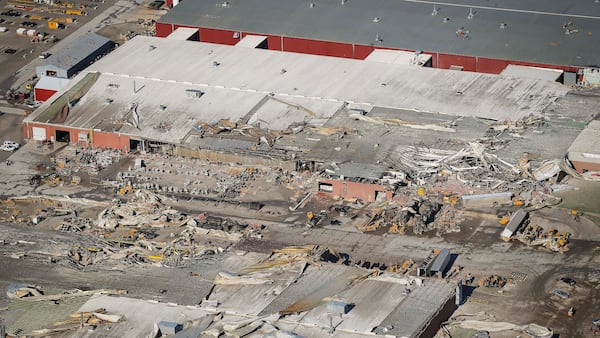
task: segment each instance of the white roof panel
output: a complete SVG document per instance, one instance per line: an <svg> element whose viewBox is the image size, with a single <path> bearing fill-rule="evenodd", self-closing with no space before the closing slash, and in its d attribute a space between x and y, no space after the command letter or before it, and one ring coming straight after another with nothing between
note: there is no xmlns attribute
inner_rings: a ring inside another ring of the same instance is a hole
<svg viewBox="0 0 600 338"><path fill-rule="evenodd" d="M41 89L52 90L57 91L64 87L68 84L70 80L69 79L53 77L46 76L42 76L35 86L36 89Z"/></svg>
<svg viewBox="0 0 600 338"><path fill-rule="evenodd" d="M413 52L402 51L394 50L376 49L368 55L364 60L367 61L385 63L401 65L422 66L431 60L432 56L428 54L422 54L424 53L417 54Z"/></svg>
<svg viewBox="0 0 600 338"><path fill-rule="evenodd" d="M236 45L238 47L256 48L268 38L266 36L252 35L247 35L241 39Z"/></svg>
<svg viewBox="0 0 600 338"><path fill-rule="evenodd" d="M556 81L560 78L563 73L563 70L545 68L525 66L515 65L509 64L501 73L502 76L518 78L535 79L552 81Z"/></svg>
<svg viewBox="0 0 600 338"><path fill-rule="evenodd" d="M189 39L195 35L193 34L197 34L199 30L196 28L179 27L168 36L167 39L184 41Z"/></svg>

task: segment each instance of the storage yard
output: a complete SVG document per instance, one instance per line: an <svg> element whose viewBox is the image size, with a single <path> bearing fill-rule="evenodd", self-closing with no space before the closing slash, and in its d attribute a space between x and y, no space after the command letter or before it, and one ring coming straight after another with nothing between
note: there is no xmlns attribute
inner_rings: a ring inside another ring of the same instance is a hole
<svg viewBox="0 0 600 338"><path fill-rule="evenodd" d="M25 113L13 94L0 108L0 134L7 150L0 153L0 336L7 337L465 337L587 337L599 332L600 194L598 139L600 93L593 83L595 67L582 69L588 82L566 83L564 77L572 68L544 70L513 65L498 75L440 69L440 57L395 50L375 50L363 58L326 56L266 48L262 36L243 34L238 45L206 43L206 28L185 28L154 38L154 24L181 18L180 10L205 6L204 1L116 2L62 5L55 1L28 11L29 19L41 12L76 15L75 11L87 11L86 21L71 35L56 42L71 59L39 58L20 69L18 78L10 77L11 88L24 86L37 69L52 90ZM244 9L235 1L217 4L216 10L226 14ZM3 3L7 10L23 10L21 5ZM560 15L581 15L579 6ZM585 28L596 21L584 17ZM307 8L317 9L324 4L315 2ZM479 6L475 18L487 10Z"/></svg>

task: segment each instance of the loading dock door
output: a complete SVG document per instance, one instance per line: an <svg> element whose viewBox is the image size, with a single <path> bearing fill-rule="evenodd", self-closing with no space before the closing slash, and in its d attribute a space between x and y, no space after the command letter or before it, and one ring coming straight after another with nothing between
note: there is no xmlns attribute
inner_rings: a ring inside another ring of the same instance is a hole
<svg viewBox="0 0 600 338"><path fill-rule="evenodd" d="M56 142L60 142L69 143L70 141L70 134L68 131L56 130Z"/></svg>
<svg viewBox="0 0 600 338"><path fill-rule="evenodd" d="M32 127L32 136L33 140L38 141L45 141L46 139L46 128Z"/></svg>

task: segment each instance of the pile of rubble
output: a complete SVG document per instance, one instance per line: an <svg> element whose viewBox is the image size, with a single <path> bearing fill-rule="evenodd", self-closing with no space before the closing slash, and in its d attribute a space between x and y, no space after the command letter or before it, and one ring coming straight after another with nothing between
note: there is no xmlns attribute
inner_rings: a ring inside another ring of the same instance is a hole
<svg viewBox="0 0 600 338"><path fill-rule="evenodd" d="M53 161L56 165L56 170L59 175L64 176L69 176L73 173L82 172L86 172L91 175L96 175L102 170L121 160L123 155L120 150L83 147L75 145L68 145L58 153L53 159Z"/></svg>
<svg viewBox="0 0 600 338"><path fill-rule="evenodd" d="M541 226L528 224L515 233L514 238L529 246L541 246L555 252L563 253L569 250L568 245L571 235L568 231L562 232L562 233L553 228L546 232Z"/></svg>
<svg viewBox="0 0 600 338"><path fill-rule="evenodd" d="M114 229L119 226L151 227L158 228L173 226L177 227L187 225L196 227L197 223L193 218L167 206L162 202L161 197L147 190L136 190L131 195L127 203L122 203L118 199L108 208L102 211L97 218L96 226L100 228Z"/></svg>

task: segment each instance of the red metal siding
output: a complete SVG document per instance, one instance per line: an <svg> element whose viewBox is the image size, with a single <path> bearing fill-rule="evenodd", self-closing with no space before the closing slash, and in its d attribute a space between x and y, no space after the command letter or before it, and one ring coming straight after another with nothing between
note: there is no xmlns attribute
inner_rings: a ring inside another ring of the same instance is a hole
<svg viewBox="0 0 600 338"><path fill-rule="evenodd" d="M273 50L281 51L282 49L282 37L278 36L274 36L270 35L267 39L268 49Z"/></svg>
<svg viewBox="0 0 600 338"><path fill-rule="evenodd" d="M234 45L240 41L240 37L235 38L234 34L239 32L234 31L224 30L205 28L200 28L200 41L202 42L215 43L229 45Z"/></svg>
<svg viewBox="0 0 600 338"><path fill-rule="evenodd" d="M172 24L166 23L156 22L156 36L158 37L162 37L162 38L166 37L172 33L174 29Z"/></svg>
<svg viewBox="0 0 600 338"><path fill-rule="evenodd" d="M354 58L357 59L364 60L375 48L374 46L360 45L354 45Z"/></svg>
<svg viewBox="0 0 600 338"><path fill-rule="evenodd" d="M35 88L34 91L34 96L36 101L47 101L53 94L57 92L58 91L52 90L39 88Z"/></svg>
<svg viewBox="0 0 600 338"><path fill-rule="evenodd" d="M125 151L129 151L130 141L130 137L126 135L118 134L110 132L105 132L93 131L92 136L92 146L99 148L106 148L119 149Z"/></svg>
<svg viewBox="0 0 600 338"><path fill-rule="evenodd" d="M103 132L93 131L91 137L92 145L93 147L119 149L125 151L129 151L129 147L130 137L126 135L117 134L109 132ZM78 142L78 137L79 133L84 133L89 135L90 131L87 129L78 129L61 126L57 126L33 123L25 123L23 126L23 137L30 139L33 137L32 127L37 127L46 129L46 138L49 140L56 137L56 130L64 131L68 131L69 133L70 142L74 143Z"/></svg>
<svg viewBox="0 0 600 338"><path fill-rule="evenodd" d="M438 53L437 67L435 68L448 69L452 66L462 66L464 71L469 71L473 72L477 71L477 62L476 57L470 56L466 56Z"/></svg>
<svg viewBox="0 0 600 338"><path fill-rule="evenodd" d="M331 184L333 189L331 193L319 191L319 195L332 196L340 196L344 198L354 198L369 202L375 201L376 193L378 191L385 191L387 199L391 200L393 196L384 186L375 184L369 184L346 181L338 180L329 180L325 179L318 182L321 183Z"/></svg>
<svg viewBox="0 0 600 338"><path fill-rule="evenodd" d="M353 44L348 44L322 41L305 39L287 37L283 37L283 51L292 52L311 54L317 55L349 58L353 58Z"/></svg>

